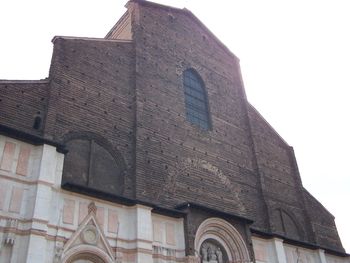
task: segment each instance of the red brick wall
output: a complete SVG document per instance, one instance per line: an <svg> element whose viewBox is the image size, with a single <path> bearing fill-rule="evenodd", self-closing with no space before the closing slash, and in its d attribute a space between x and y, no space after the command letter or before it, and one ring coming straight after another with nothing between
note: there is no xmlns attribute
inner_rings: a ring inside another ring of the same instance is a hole
<svg viewBox="0 0 350 263"><path fill-rule="evenodd" d="M48 92L49 84L47 80L37 81L12 81L0 80L0 108L1 112L0 117L0 124L26 132L35 135L41 135L42 133L48 100ZM42 118L41 127L38 129L33 129L34 119L38 116Z"/></svg>

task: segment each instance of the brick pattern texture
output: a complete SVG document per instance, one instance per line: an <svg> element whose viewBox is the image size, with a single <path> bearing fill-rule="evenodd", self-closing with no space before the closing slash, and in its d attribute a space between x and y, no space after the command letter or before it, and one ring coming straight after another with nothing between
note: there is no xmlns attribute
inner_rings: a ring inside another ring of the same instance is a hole
<svg viewBox="0 0 350 263"><path fill-rule="evenodd" d="M205 26L188 11L166 7L144 1L130 1L128 5L133 41L111 39L114 35L112 31L107 39L91 39L55 37L49 80L34 82L0 82L0 124L48 139L64 143L73 138L93 139L125 165L124 196L153 203L170 209L183 202L192 202L211 208L249 218L254 220L253 228L268 233L273 233L316 244L339 251L343 251L332 216L303 188L292 148L284 142L255 109L247 102L241 76L238 58L216 39ZM182 72L189 68L196 70L203 80L207 92L212 129L206 132L186 121ZM42 117L44 124L38 129L33 128L34 118L38 115ZM200 224L196 218L190 217L196 226ZM187 233L189 238L193 238L193 233Z"/></svg>

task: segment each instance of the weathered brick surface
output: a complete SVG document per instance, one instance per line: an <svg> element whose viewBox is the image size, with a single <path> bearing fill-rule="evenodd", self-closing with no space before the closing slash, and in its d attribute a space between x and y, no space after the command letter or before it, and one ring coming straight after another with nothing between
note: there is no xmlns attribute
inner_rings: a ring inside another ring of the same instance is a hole
<svg viewBox="0 0 350 263"><path fill-rule="evenodd" d="M188 202L254 219L253 229L269 233L273 233L343 251L332 217L311 195L307 194L302 186L293 151L246 100L241 79L238 59L230 52L188 11L169 8L146 2L131 1L128 6L132 30L133 42L102 39L55 38L53 58L48 81L32 83L1 83L0 124L56 141L65 143L71 140L92 140L101 146L119 162L125 165L124 195L153 203L163 207L173 208L181 203ZM207 90L212 130L204 131L186 121L182 72L189 68L194 68L202 78ZM195 228L210 215L197 211L192 213L193 229L185 235L193 239ZM33 115L42 113L44 122L40 130L33 129ZM111 38L116 35L111 32L107 37ZM231 222L239 228L240 222Z"/></svg>
<svg viewBox="0 0 350 263"><path fill-rule="evenodd" d="M313 234L308 233L311 226L308 219L308 213L303 202L301 181L292 157L293 153L290 146L286 144L273 129L257 112L254 108L250 106L248 111L250 120L257 161L262 183L261 184L265 198L269 208L270 225L272 232L288 236L294 239L298 235L300 239L311 242L314 242ZM291 215L295 224L295 231L283 232L279 226L281 219L278 210L282 209Z"/></svg>
<svg viewBox="0 0 350 263"><path fill-rule="evenodd" d="M223 47L202 27L188 15L183 12L171 12L150 6L143 6L139 11L138 17L133 20L133 30L136 49L137 123L137 143L136 147L137 163L136 187L137 197L171 207L181 202L192 201L211 207L217 207L220 203L220 209L231 211L260 220L257 214L263 212L259 203L261 198L257 187L258 181L253 171L252 157L253 153L250 145L245 114L245 104L239 70L238 60ZM212 131L203 131L190 124L185 117L185 111L182 72L192 66L202 78L207 89L212 126Z"/></svg>
<svg viewBox="0 0 350 263"><path fill-rule="evenodd" d="M48 80L34 81L14 81L0 80L0 124L26 132L35 135L41 135L42 133L45 116L47 108L48 98L48 92L49 84ZM33 128L35 117L39 117L42 119L40 127L37 129Z"/></svg>
<svg viewBox="0 0 350 263"><path fill-rule="evenodd" d="M134 15L132 20L136 54L137 141L136 148L137 161L136 178L136 193L138 198L171 207L185 201L192 201L210 207L214 207L255 219L254 228L279 234L313 243L315 239L309 213L306 210L302 186L291 147L285 143L260 115L255 112L246 101L241 81L238 60L216 41L188 12L163 8L143 2L135 6L130 5L129 9ZM210 114L212 121L212 131L202 131L185 120L185 111L182 72L191 67L197 71L204 81L208 95ZM289 230L282 233L278 227L279 219L274 215L277 208L285 211L284 224ZM341 251L342 246L335 246ZM268 224L264 219L270 218Z"/></svg>
<svg viewBox="0 0 350 263"><path fill-rule="evenodd" d="M134 146L134 117L135 113L134 102L134 48L132 43L128 42L107 41L107 40L56 38L54 42L54 51L50 73L51 83L49 107L45 129L45 136L61 142L75 134L88 137L91 133L96 141L100 137L105 139L104 147L110 147L126 163L127 177L125 181L126 187L125 191L128 196L133 195Z"/></svg>
<svg viewBox="0 0 350 263"><path fill-rule="evenodd" d="M316 234L316 242L321 245L333 249L337 250L342 246L339 237L334 220L334 216L327 211L307 190L304 190L304 193L306 201L306 207L308 211L312 211L310 214L311 219L313 228Z"/></svg>

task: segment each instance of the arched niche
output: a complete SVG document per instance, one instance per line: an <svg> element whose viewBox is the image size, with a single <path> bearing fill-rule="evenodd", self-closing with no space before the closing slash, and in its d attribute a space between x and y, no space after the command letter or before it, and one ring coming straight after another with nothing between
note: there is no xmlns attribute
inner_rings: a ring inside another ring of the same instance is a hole
<svg viewBox="0 0 350 263"><path fill-rule="evenodd" d="M122 158L105 140L100 138L97 136L87 136L71 135L65 142L67 152L65 156L63 169L62 184L68 183L94 189L113 194L122 194L124 189L125 166Z"/></svg>
<svg viewBox="0 0 350 263"><path fill-rule="evenodd" d="M219 218L210 218L204 221L203 221L196 232L195 243L196 256L200 258L200 262L205 263L209 262L211 263L215 262L220 263L232 263L237 262L241 263L250 262L249 253L243 238L240 234L231 224L224 220Z"/></svg>

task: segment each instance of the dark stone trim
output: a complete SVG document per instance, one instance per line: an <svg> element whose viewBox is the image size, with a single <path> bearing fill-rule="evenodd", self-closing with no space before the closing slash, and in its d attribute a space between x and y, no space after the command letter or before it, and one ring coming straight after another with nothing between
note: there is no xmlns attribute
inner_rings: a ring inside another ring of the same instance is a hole
<svg viewBox="0 0 350 263"><path fill-rule="evenodd" d="M234 214L222 211L221 211L211 208L198 204L191 202L185 202L187 203L180 204L175 207L175 209L180 210L182 210L191 207L196 208L201 210L206 211L215 215L229 217L242 221L243 221L248 224L252 224L254 221L251 219L247 218Z"/></svg>
<svg viewBox="0 0 350 263"><path fill-rule="evenodd" d="M258 237L267 239L272 238L278 238L283 239L284 243L297 246L300 246L304 248L316 250L317 249L321 249L325 250L326 253L337 256L344 257L350 257L350 255L343 251L339 251L329 248L325 247L312 243L297 240L291 239L282 235L275 233L269 233L259 230L252 228L250 229L253 235Z"/></svg>
<svg viewBox="0 0 350 263"><path fill-rule="evenodd" d="M47 139L44 138L36 135L31 134L12 128L8 127L4 125L0 124L0 134L16 139L26 142L33 145L40 145L47 144L56 147L57 152L64 153L66 153L66 151L63 144L62 144L58 142Z"/></svg>
<svg viewBox="0 0 350 263"><path fill-rule="evenodd" d="M187 213L180 211L166 208L158 206L152 203L141 201L142 200L133 199L114 194L108 193L95 189L67 182L61 185L62 189L73 192L97 198L115 203L122 204L127 206L142 205L147 206L153 208L152 212L163 215L170 216L178 218L183 218Z"/></svg>

